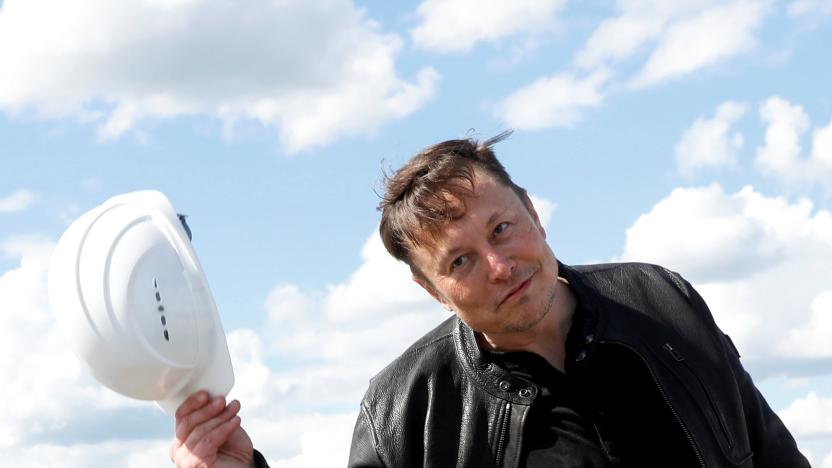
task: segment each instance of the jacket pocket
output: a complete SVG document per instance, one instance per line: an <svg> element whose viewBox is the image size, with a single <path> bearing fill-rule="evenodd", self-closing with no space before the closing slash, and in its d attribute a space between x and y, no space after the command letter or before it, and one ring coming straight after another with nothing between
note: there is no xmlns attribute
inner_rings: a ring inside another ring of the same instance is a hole
<svg viewBox="0 0 832 468"><path fill-rule="evenodd" d="M705 397L704 401L700 398L696 398L705 413L713 416L707 418L713 429L717 429L722 436L725 443L728 449L733 448L734 442L730 432L719 408L707 387L697 373L691 367L686 359L669 343L665 343L662 347L672 358L691 378L689 380L695 383L695 387L697 387ZM711 419L717 420L715 425Z"/></svg>
<svg viewBox="0 0 832 468"><path fill-rule="evenodd" d="M734 465L741 465L750 459L752 454L736 447L736 440L724 416L720 405L707 384L707 380L703 379L696 369L702 370L684 356L673 344L667 342L662 345L663 358L659 359L676 377L696 404L726 458Z"/></svg>

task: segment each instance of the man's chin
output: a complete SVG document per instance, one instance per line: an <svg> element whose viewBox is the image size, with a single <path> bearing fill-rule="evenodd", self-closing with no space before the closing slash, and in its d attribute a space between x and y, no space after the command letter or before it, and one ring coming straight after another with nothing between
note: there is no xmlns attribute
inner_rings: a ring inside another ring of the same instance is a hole
<svg viewBox="0 0 832 468"><path fill-rule="evenodd" d="M530 318L526 320L514 323L506 324L503 329L507 333L520 333L529 331L533 329L543 321L549 311L547 310L543 312L543 313L536 317Z"/></svg>
<svg viewBox="0 0 832 468"><path fill-rule="evenodd" d="M533 317L523 317L523 319L513 323L506 324L502 329L507 333L520 333L530 331L540 324L548 315L552 307L555 294L553 290L546 304L542 309L539 314Z"/></svg>

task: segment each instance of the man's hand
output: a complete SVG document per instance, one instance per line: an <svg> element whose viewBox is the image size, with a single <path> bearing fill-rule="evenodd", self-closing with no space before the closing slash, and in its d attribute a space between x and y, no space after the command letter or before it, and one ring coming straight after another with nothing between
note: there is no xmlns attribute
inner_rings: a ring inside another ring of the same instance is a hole
<svg viewBox="0 0 832 468"><path fill-rule="evenodd" d="M251 467L253 462L253 446L249 437L240 425L241 420L237 414L240 409L240 403L235 400L227 405L223 396L210 399L206 391L198 391L185 400L176 411L175 435L170 453L171 460L180 468L226 468Z"/></svg>

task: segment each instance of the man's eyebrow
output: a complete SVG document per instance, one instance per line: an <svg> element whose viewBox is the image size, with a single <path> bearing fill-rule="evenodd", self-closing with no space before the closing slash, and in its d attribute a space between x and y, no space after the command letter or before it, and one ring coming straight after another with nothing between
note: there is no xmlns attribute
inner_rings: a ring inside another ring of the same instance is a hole
<svg viewBox="0 0 832 468"><path fill-rule="evenodd" d="M444 268L445 264L451 259L455 257L458 253L464 250L464 248L460 246L454 247L446 251L437 252L436 257L439 261L440 265ZM487 228L494 224L504 213L504 209L497 209L492 213L484 224L484 227Z"/></svg>
<svg viewBox="0 0 832 468"><path fill-rule="evenodd" d="M455 247L445 252L440 252L438 256L440 268L444 269L446 265L451 259L455 259L458 253L459 253L464 249L461 247Z"/></svg>
<svg viewBox="0 0 832 468"><path fill-rule="evenodd" d="M504 210L500 209L495 210L488 219L486 223L486 227L489 227L495 223L498 218L502 216Z"/></svg>

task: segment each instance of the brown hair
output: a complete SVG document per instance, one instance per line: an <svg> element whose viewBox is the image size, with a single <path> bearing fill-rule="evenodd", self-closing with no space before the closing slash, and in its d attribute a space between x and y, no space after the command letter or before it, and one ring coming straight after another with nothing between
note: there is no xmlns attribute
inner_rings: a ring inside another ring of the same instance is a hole
<svg viewBox="0 0 832 468"><path fill-rule="evenodd" d="M393 257L410 265L412 271L416 272L409 256L410 249L423 244L427 235L434 240L443 224L464 214L464 199L473 195L474 168L481 169L512 190L526 203L528 199L525 190L514 183L503 166L497 159L491 147L511 135L512 131L506 131L482 142L472 139L448 140L429 147L416 154L391 176L386 174L384 180L385 192L377 209L382 212L379 232L386 249Z"/></svg>

